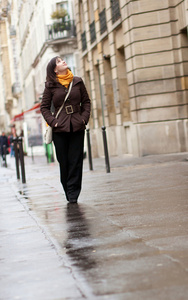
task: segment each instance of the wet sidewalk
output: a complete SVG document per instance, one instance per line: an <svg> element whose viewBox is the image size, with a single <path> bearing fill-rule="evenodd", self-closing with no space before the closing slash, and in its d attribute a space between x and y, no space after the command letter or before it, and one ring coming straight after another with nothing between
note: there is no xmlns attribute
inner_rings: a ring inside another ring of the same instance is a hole
<svg viewBox="0 0 188 300"><path fill-rule="evenodd" d="M25 157L26 184L17 181L14 160L8 156L8 169L0 167L0 197L0 299L49 300L79 299L146 300L170 299L174 300L187 299L188 291L188 152L183 154L163 155L136 158L129 156L110 158L111 166L111 173L106 173L104 159L93 159L94 171L89 171L88 160L84 160L83 188L78 204L67 205L62 188L59 182L59 171L57 163L47 164L45 157L36 157L33 163L30 157Z"/></svg>

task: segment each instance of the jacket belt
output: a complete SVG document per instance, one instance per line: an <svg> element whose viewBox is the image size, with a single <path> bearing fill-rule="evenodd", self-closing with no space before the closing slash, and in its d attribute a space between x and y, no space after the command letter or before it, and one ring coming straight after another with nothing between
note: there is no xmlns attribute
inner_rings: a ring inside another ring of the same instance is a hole
<svg viewBox="0 0 188 300"><path fill-rule="evenodd" d="M81 110L81 109L80 105L68 105L64 107L64 109L66 113L66 114L70 114L78 112L82 111Z"/></svg>

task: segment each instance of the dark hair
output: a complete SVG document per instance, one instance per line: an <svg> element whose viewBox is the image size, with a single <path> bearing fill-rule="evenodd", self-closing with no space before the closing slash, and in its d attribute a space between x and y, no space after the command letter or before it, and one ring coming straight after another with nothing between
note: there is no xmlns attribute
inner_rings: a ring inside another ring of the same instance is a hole
<svg viewBox="0 0 188 300"><path fill-rule="evenodd" d="M49 82L57 82L56 76L56 72L55 74L54 70L56 66L56 61L58 57L59 59L59 56L55 56L57 57L53 57L48 64L46 70L46 81Z"/></svg>

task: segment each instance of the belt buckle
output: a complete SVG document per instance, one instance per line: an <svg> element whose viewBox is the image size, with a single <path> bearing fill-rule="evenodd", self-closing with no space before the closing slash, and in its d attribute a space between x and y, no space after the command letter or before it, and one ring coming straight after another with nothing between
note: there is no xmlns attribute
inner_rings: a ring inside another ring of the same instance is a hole
<svg viewBox="0 0 188 300"><path fill-rule="evenodd" d="M65 107L67 115L68 114L72 114L73 113L73 109L72 105L67 106Z"/></svg>

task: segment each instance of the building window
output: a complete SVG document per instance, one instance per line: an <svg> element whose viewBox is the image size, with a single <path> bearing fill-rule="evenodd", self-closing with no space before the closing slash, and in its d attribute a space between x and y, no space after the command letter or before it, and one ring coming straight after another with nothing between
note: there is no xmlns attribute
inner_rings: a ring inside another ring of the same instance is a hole
<svg viewBox="0 0 188 300"><path fill-rule="evenodd" d="M83 9L83 5L82 0L80 0L79 3L79 19L82 33L83 32L85 31L85 23L84 19L85 17Z"/></svg>
<svg viewBox="0 0 188 300"><path fill-rule="evenodd" d="M112 23L114 23L121 17L119 4L119 0L110 0L111 2L112 19Z"/></svg>
<svg viewBox="0 0 188 300"><path fill-rule="evenodd" d="M91 43L93 43L96 39L95 23L94 18L94 13L93 0L88 0L87 4L88 6L89 17L89 21L90 25L89 24L90 30L90 35Z"/></svg>
<svg viewBox="0 0 188 300"><path fill-rule="evenodd" d="M101 34L105 32L107 29L106 16L106 12L105 8L99 13L100 27L100 32Z"/></svg>
<svg viewBox="0 0 188 300"><path fill-rule="evenodd" d="M70 17L70 12L69 8L68 1L63 1L61 2L60 2L56 4L57 10L61 10L62 9L66 10L68 14L65 18L65 20L68 20Z"/></svg>
<svg viewBox="0 0 188 300"><path fill-rule="evenodd" d="M86 32L85 31L81 34L82 46L82 51L85 51L87 49L86 36Z"/></svg>
<svg viewBox="0 0 188 300"><path fill-rule="evenodd" d="M68 13L68 1L63 1L59 3L57 3L57 9L65 9Z"/></svg>
<svg viewBox="0 0 188 300"><path fill-rule="evenodd" d="M94 11L93 4L93 0L89 0L88 3L89 18L89 21L91 24L94 20Z"/></svg>
<svg viewBox="0 0 188 300"><path fill-rule="evenodd" d="M96 34L95 25L95 21L93 21L90 25L90 33L91 43L93 43L96 39Z"/></svg>

